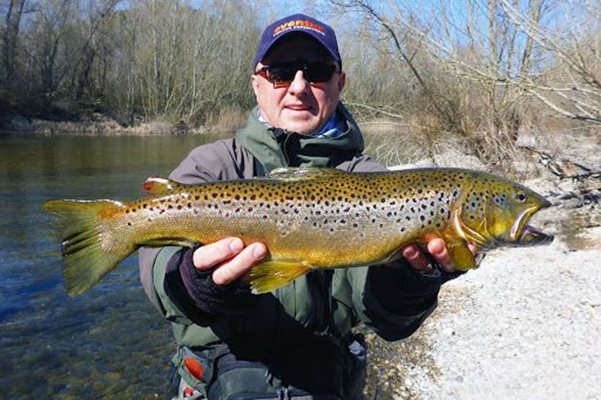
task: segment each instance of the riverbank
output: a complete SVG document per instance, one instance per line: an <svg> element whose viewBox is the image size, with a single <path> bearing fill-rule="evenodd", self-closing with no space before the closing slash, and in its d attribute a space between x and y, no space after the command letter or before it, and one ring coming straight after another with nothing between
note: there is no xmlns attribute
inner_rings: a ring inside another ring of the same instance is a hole
<svg viewBox="0 0 601 400"><path fill-rule="evenodd" d="M379 364L374 360L382 391L387 392L392 399L548 399L601 399L601 347L598 342L601 325L601 277L598 271L601 248L571 252L565 242L558 240L551 247L507 250L487 257L480 269L446 285L442 291L438 310L415 336L399 344L384 344L372 338L373 349L387 355Z"/></svg>
<svg viewBox="0 0 601 400"><path fill-rule="evenodd" d="M175 123L163 119L145 120L139 116L132 124L124 125L107 115L100 113L94 113L74 119L53 120L31 117L13 113L0 118L0 133L5 132L31 134L46 136L144 136L171 135L181 135L188 134L193 135L230 133L245 123L246 115L240 112L231 111L212 120L201 126L191 126L182 121Z"/></svg>

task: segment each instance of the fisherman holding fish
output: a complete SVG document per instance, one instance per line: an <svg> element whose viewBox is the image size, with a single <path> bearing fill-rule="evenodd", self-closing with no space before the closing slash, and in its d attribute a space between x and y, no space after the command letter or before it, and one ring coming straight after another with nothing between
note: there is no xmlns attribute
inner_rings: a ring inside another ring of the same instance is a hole
<svg viewBox="0 0 601 400"><path fill-rule="evenodd" d="M526 246L549 243L553 238L527 224L536 211L551 205L544 197L517 183L480 171L446 168L389 171L363 154L363 138L357 125L339 99L346 80L334 32L328 25L300 13L280 20L265 28L258 47L251 82L258 103L245 125L234 137L198 147L173 171L169 179L149 178L144 185L150 196L130 202L107 200L53 200L45 202L44 209L56 215L61 240L66 291L71 295L83 294L139 247L141 281L149 299L172 325L178 348L174 357L173 398L243 399L361 399L366 373L366 348L362 336L352 331L360 322L386 340L399 340L414 333L436 306L441 284L478 265L474 254L502 246Z"/></svg>
<svg viewBox="0 0 601 400"><path fill-rule="evenodd" d="M270 398L361 399L366 365L365 344L360 336L351 334L351 329L361 321L386 340L399 340L412 334L435 308L440 285L455 276L444 242L437 237L430 240L425 251L412 244L399 250L403 257L388 267L368 267L343 270L314 271L271 293L253 297L242 278L270 252L262 242L244 243L240 238L229 237L204 246L191 248L140 249L140 271L145 290L152 301L172 324L179 348L173 359L177 372L177 396L206 396L210 399L261 399ZM246 126L236 132L235 137L198 147L172 172L170 179L187 184L258 177L279 168L300 166L331 167L349 171L377 171L385 169L363 154L363 138L357 125L340 100L346 79L334 31L327 24L305 15L295 14L274 22L264 30L256 54L251 82L258 105L251 112Z"/></svg>

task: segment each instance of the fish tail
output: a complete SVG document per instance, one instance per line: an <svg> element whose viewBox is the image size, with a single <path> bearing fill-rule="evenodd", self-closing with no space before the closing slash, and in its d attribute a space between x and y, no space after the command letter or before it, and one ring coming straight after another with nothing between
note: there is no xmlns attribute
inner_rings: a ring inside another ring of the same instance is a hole
<svg viewBox="0 0 601 400"><path fill-rule="evenodd" d="M124 207L123 203L107 200L90 201L68 200L55 200L44 203L43 209L55 215L55 227L61 239L64 265L63 271L67 293L72 297L83 293L92 287L105 275L116 267L118 263L134 251L135 246L110 246L105 243L114 241L102 241L113 233L103 228L101 222Z"/></svg>

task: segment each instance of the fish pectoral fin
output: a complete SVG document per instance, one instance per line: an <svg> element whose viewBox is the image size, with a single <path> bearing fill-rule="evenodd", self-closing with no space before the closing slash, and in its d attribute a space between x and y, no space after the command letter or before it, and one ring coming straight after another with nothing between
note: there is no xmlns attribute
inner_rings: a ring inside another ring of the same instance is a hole
<svg viewBox="0 0 601 400"><path fill-rule="evenodd" d="M309 167L300 167L298 168L278 168L270 172L266 179L270 179L288 181L294 181L305 180L338 176L342 174L346 174L346 172L338 169L331 168Z"/></svg>
<svg viewBox="0 0 601 400"><path fill-rule="evenodd" d="M451 261L456 269L463 271L476 268L477 266L474 255L464 240L450 240L446 239L445 243L450 256Z"/></svg>
<svg viewBox="0 0 601 400"><path fill-rule="evenodd" d="M303 275L312 268L302 261L296 260L286 261L288 260L267 260L253 267L249 274L249 283L253 294L261 294L270 292L291 282L297 278Z"/></svg>

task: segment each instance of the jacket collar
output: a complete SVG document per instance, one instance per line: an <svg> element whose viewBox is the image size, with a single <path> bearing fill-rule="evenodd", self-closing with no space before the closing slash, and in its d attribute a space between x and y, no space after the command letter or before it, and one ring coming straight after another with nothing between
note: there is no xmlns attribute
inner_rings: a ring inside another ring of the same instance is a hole
<svg viewBox="0 0 601 400"><path fill-rule="evenodd" d="M246 126L236 132L235 139L240 145L248 150L263 167L267 173L277 168L302 166L321 167L334 167L343 161L351 159L362 152L364 148L363 137L359 128L350 114L340 102L336 111L344 121L346 128L342 134L336 137L314 137L302 135L276 128L269 128L257 119L257 107L250 114Z"/></svg>

